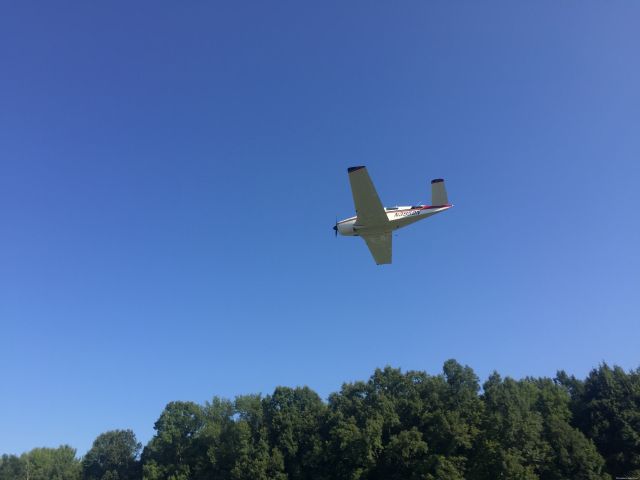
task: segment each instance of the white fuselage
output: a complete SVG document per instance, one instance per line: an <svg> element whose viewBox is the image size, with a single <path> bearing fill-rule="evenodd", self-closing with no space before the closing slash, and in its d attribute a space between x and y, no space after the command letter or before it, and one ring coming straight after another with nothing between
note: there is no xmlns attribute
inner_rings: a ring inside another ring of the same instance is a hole
<svg viewBox="0 0 640 480"><path fill-rule="evenodd" d="M385 212L388 219L388 223L381 225L369 226L365 224L358 224L356 216L345 219L337 223L337 230L341 235L350 236L358 236L364 233L370 234L388 232L401 228L446 210L452 207L452 205L431 206L420 205L414 206L385 207Z"/></svg>

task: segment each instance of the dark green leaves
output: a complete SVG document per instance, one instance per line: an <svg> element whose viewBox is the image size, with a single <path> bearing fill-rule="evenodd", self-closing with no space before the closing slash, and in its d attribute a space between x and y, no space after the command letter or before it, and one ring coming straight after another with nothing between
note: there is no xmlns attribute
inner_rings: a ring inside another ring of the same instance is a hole
<svg viewBox="0 0 640 480"><path fill-rule="evenodd" d="M140 466L137 458L141 448L141 444L137 442L135 435L132 430L116 430L100 434L94 442L92 447L82 460L82 480L132 480L140 478Z"/></svg>
<svg viewBox="0 0 640 480"><path fill-rule="evenodd" d="M346 383L325 402L308 387L277 387L271 395L243 395L232 401L215 397L203 405L190 402L169 402L155 424L155 433L139 459L140 446L131 430L117 430L101 434L81 461L76 458L74 450L66 446L56 449L38 448L20 456L5 455L0 458L0 480L208 480L487 480L504 479L537 480L609 480L614 476L640 476L640 371L627 372L604 364L592 371L584 382L561 371L554 380L543 378L510 379L493 373L480 389L479 380L471 368L448 359L439 375L390 368L377 369L368 380Z"/></svg>
<svg viewBox="0 0 640 480"><path fill-rule="evenodd" d="M38 480L78 480L80 477L80 462L75 458L76 450L66 445L58 448L36 448L27 453L23 454L19 457L12 455L3 455L0 459L0 480L17 480L21 479Z"/></svg>

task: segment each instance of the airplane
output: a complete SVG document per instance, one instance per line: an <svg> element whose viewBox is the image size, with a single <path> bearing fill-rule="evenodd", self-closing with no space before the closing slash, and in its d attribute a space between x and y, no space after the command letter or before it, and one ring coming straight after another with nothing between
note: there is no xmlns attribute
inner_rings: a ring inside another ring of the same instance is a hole
<svg viewBox="0 0 640 480"><path fill-rule="evenodd" d="M448 203L448 198L443 178L431 180L432 205L383 207L365 166L348 167L348 173L356 212L355 216L336 222L333 228L337 237L338 233L345 236L359 236L364 239L377 265L392 263L392 232L426 218L449 209L454 205Z"/></svg>

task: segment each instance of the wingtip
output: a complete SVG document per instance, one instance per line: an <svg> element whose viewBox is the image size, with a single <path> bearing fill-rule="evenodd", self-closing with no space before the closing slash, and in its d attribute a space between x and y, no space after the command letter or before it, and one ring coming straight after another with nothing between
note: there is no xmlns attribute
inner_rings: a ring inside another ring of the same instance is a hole
<svg viewBox="0 0 640 480"><path fill-rule="evenodd" d="M348 173L351 173L360 169L362 169L366 167L364 166L355 166L353 167L349 167L348 169Z"/></svg>
<svg viewBox="0 0 640 480"><path fill-rule="evenodd" d="M444 179L440 178L436 178L438 179L433 179L431 182L431 184L439 183L444 182Z"/></svg>

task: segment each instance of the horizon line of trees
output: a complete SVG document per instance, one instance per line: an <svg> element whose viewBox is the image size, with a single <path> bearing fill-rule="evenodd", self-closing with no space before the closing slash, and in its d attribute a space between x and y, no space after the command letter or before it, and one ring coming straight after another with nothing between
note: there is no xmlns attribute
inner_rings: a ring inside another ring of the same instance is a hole
<svg viewBox="0 0 640 480"><path fill-rule="evenodd" d="M76 458L76 450L66 444L58 448L36 448L23 454L0 456L0 480L193 480L216 479L249 480L477 480L513 479L524 480L611 480L617 477L640 477L640 368L628 371L604 363L593 369L583 381L560 370L553 379L528 377L518 380L492 373L482 386L471 368L448 359L439 375L390 368L377 369L368 380L346 383L325 402L310 387L277 387L271 395L241 395L232 400L216 397L202 405L186 401L169 402L154 425L155 435L143 449L132 430L114 430L100 434L84 457Z"/></svg>

